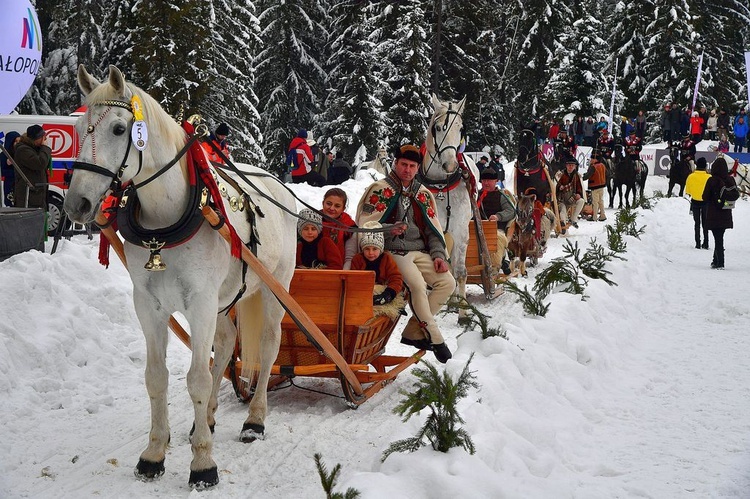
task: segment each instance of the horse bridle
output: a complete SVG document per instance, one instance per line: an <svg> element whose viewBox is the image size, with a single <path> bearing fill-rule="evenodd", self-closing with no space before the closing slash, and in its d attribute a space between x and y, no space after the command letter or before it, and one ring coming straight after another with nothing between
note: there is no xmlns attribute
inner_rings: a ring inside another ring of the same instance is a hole
<svg viewBox="0 0 750 499"><path fill-rule="evenodd" d="M132 107L130 103L124 101L114 100L104 100L104 101L89 104L86 114L88 126L79 143L79 151L81 151L87 137L91 136L92 148L92 160L96 162L96 145L94 132L96 128L106 116L115 106L126 110L132 113ZM90 171L100 175L108 177L112 179L109 189L115 192L119 192L122 187L122 176L124 172L128 167L127 162L131 146L129 143L125 154L116 172L111 171L94 163L75 161L72 166L73 171L78 170ZM92 110L94 106L107 106L107 108L99 117L95 123L91 123ZM143 156L142 151L139 151L139 162L138 171L134 177L138 175L142 168ZM132 127L133 120L131 118L128 129L124 134L129 141L130 136L129 132Z"/></svg>
<svg viewBox="0 0 750 499"><path fill-rule="evenodd" d="M133 116L124 135L129 142L124 156L117 171L113 172L103 167L91 163L75 161L72 168L91 172L108 177L112 179L109 190L118 195L124 191L122 184L122 176L128 167L127 162L132 145L130 141L130 131L133 125L135 117L131 103L118 100L105 100L101 102L90 103L86 113L88 124L87 129L78 145L80 151L86 139L90 134L92 142L92 159L96 161L96 152L94 131L106 115L111 111L113 107L117 107L128 110ZM187 152L195 141L199 140L201 135L197 133L191 135L182 149L177 153L173 159L147 179L137 184L131 183L128 188L136 190L151 182L163 174L178 162ZM109 106L92 125L90 110L95 106ZM134 178L141 172L143 164L143 152L139 150L138 155L139 159L138 170L132 178Z"/></svg>
<svg viewBox="0 0 750 499"><path fill-rule="evenodd" d="M452 103L448 103L448 109L444 114L436 116L432 121L431 129L432 133L433 145L435 153L429 152L430 163L423 173L426 175L434 163L442 164L440 160L443 153L451 149L458 153L458 145L449 145L443 146L446 136L441 139L439 144L437 140L437 132L441 130L444 132L451 128L456 119L462 118L462 114L456 110L452 109ZM441 118L445 118L441 127L438 122ZM463 138L463 126L458 134Z"/></svg>

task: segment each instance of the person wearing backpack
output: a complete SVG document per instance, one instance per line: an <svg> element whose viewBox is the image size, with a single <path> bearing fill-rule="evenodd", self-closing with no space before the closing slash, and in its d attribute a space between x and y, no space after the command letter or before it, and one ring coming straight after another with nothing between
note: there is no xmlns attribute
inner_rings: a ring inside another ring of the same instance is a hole
<svg viewBox="0 0 750 499"><path fill-rule="evenodd" d="M286 166L291 169L292 179L293 183L307 183L312 186L321 187L325 185L326 181L319 173L313 170L313 165L314 157L312 152L308 143L308 132L304 129L300 129L297 135L291 142L288 148L286 159Z"/></svg>
<svg viewBox="0 0 750 499"><path fill-rule="evenodd" d="M718 157L711 166L711 176L706 183L703 193L702 198L707 204L707 213L705 225L713 234L715 243L711 268L723 270L725 262L724 234L727 229L733 228L732 209L735 201L740 197L734 179L730 176L726 160L722 157Z"/></svg>

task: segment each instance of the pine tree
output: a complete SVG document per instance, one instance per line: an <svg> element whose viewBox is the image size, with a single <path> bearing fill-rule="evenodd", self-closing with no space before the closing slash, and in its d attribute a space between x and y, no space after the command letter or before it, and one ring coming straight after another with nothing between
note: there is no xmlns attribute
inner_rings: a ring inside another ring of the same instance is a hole
<svg viewBox="0 0 750 499"><path fill-rule="evenodd" d="M263 28L260 35L265 48L259 53L255 63L262 133L264 138L263 150L271 165L276 166L283 162L288 144L299 128L312 129L321 104L320 90L325 77L322 67L316 58L318 41L313 38L327 31L308 14L308 2L301 0L288 0L283 2L269 4L259 16L260 24Z"/></svg>
<svg viewBox="0 0 750 499"><path fill-rule="evenodd" d="M214 83L215 70L210 55L204 48L206 41L210 40L209 23L211 8L210 4L202 0L137 0L133 6L134 22L132 33L132 50L133 74L128 78L149 93L171 114L176 114L184 107L185 117L197 111Z"/></svg>
<svg viewBox="0 0 750 499"><path fill-rule="evenodd" d="M467 102L463 117L464 133L472 139L468 147L475 149L485 146L491 148L499 143L504 134L501 125L502 108L498 98L501 82L500 48L501 32L496 28L502 24L502 13L495 0L444 0L444 11L441 16L440 59L433 62L433 91L444 98L459 100L466 96ZM433 29L432 44L437 43L435 27ZM437 16L433 10L433 23L437 21Z"/></svg>
<svg viewBox="0 0 750 499"><path fill-rule="evenodd" d="M705 50L703 63L702 82L698 100L708 106L718 106L726 108L731 112L732 108L745 106L747 97L746 82L745 68L742 48L750 49L750 8L746 2L734 0L720 0L710 3L696 2L695 8L699 16L697 30L701 46Z"/></svg>
<svg viewBox="0 0 750 499"><path fill-rule="evenodd" d="M683 107L691 102L699 55L696 51L695 43L697 36L692 25L693 17L686 0L654 0L655 7L653 20L646 26L645 37L649 43L641 63L648 83L645 88L642 102L651 109L655 109L658 103L669 101L676 102Z"/></svg>
<svg viewBox="0 0 750 499"><path fill-rule="evenodd" d="M658 102L645 102L643 97L646 86L650 81L642 63L642 59L647 49L648 43L645 32L646 28L653 18L653 13L655 8L653 0L635 0L631 2L618 2L607 17L607 25L612 27L608 41L609 55L604 67L604 74L613 76L616 66L619 66L617 87L621 93L623 102L619 109L633 116L640 109L657 111Z"/></svg>
<svg viewBox="0 0 750 499"><path fill-rule="evenodd" d="M599 36L603 31L603 23L597 19L595 3L588 0L576 0L569 5L570 11L569 15L574 21L564 27L563 31L555 41L555 54L550 81L548 86L549 106L553 114L560 117L572 111L579 115L592 115L603 110L603 101L595 97L609 94L607 80L602 74L602 66L600 62L605 51L606 41Z"/></svg>
<svg viewBox="0 0 750 499"><path fill-rule="evenodd" d="M375 48L375 57L384 62L380 71L380 78L389 84L391 92L383 98L384 108L393 124L388 133L387 144L398 145L408 142L419 144L424 141L430 104L430 50L427 41L428 28L421 0L405 0L401 2L391 2L383 0L375 8L381 14L374 20L374 24L380 26L378 42Z"/></svg>
<svg viewBox="0 0 750 499"><path fill-rule="evenodd" d="M566 3L552 0L530 0L522 3L519 35L521 39L516 64L516 75L518 79L513 99L516 104L514 111L523 120L551 111L547 86L551 76L549 69L554 60L557 36L572 22L570 10Z"/></svg>
<svg viewBox="0 0 750 499"><path fill-rule="evenodd" d="M334 29L330 46L329 68L327 81L328 95L325 104L325 110L319 120L322 135L329 138L333 146L344 153L345 158L353 158L358 149L363 145L372 155L384 140L387 127L387 118L383 112L382 96L388 92L388 85L378 78L378 74L374 69L377 62L374 56L375 43L369 38L372 28L368 21L373 12L362 0L345 0L337 3L331 10Z"/></svg>
<svg viewBox="0 0 750 499"><path fill-rule="evenodd" d="M251 0L213 0L215 22L211 26L211 40L204 48L210 52L213 62L214 73L210 79L215 83L206 91L206 97L196 107L202 115L210 119L215 127L220 121L230 124L232 159L265 167L265 156L259 142L262 135L260 129L260 115L257 109L258 99L254 91L255 86L254 57L261 44L259 23L254 14L255 8Z"/></svg>

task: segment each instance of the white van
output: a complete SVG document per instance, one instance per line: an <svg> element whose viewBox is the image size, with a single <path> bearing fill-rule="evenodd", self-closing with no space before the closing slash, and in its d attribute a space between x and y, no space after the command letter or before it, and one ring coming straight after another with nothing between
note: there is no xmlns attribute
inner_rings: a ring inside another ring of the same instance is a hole
<svg viewBox="0 0 750 499"><path fill-rule="evenodd" d="M53 170L50 179L50 187L48 195L48 230L50 234L54 233L62 217L62 209L66 187L63 179L67 169L71 168L78 154L79 140L74 126L79 116L59 116L25 115L12 114L14 115L0 115L0 143L8 132L13 131L24 134L29 126L36 124L41 125L48 135L48 144L52 150L52 164Z"/></svg>

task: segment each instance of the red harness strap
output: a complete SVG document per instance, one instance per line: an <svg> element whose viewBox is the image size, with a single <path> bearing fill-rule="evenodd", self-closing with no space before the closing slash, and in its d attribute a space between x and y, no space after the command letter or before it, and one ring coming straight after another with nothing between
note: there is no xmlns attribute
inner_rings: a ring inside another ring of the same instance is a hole
<svg viewBox="0 0 750 499"><path fill-rule="evenodd" d="M242 242L233 226L229 222L223 201L217 185L210 170L210 165L204 150L199 141L195 141L191 146L187 153L188 169L190 173L190 181L191 185L195 185L195 179L194 172L197 170L202 180L208 189L211 198L223 217L230 233L231 239L231 255L236 258L241 258L241 254ZM183 129L190 135L195 133L193 125L187 122L182 123Z"/></svg>

